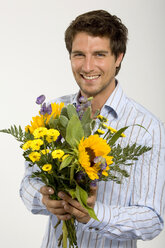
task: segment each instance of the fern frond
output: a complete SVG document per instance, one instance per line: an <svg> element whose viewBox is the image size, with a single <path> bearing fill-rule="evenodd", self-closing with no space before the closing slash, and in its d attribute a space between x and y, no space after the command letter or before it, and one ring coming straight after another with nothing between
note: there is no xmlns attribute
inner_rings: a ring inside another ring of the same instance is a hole
<svg viewBox="0 0 165 248"><path fill-rule="evenodd" d="M24 133L20 125L18 128L14 125L12 126L8 129L4 129L0 130L0 132L9 134L15 137L17 141L23 142L24 138Z"/></svg>

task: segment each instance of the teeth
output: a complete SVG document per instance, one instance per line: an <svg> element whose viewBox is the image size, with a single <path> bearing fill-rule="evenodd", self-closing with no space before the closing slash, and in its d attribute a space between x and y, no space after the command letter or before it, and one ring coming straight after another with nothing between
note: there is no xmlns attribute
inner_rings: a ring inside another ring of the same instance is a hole
<svg viewBox="0 0 165 248"><path fill-rule="evenodd" d="M100 76L99 75L93 76L88 76L82 75L85 79L89 80L96 79Z"/></svg>

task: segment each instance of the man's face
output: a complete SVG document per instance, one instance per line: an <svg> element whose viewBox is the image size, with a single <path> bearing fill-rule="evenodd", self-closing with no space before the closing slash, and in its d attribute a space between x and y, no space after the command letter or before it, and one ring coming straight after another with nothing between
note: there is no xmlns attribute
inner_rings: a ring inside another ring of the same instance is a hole
<svg viewBox="0 0 165 248"><path fill-rule="evenodd" d="M116 59L114 55L112 55L110 47L110 42L109 38L105 37L95 37L88 34L84 32L79 32L75 37L72 44L72 49L70 58L71 60L71 65L72 69L75 79L81 90L82 95L89 97L90 96L95 96L101 93L104 97L104 92L106 95L108 91L109 95L112 91L112 88L115 87L115 77L116 67L119 66L123 56L123 53Z"/></svg>

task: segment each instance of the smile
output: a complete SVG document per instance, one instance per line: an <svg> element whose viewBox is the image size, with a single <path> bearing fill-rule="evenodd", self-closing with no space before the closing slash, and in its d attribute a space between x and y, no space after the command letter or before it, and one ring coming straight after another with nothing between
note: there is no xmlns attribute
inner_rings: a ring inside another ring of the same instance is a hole
<svg viewBox="0 0 165 248"><path fill-rule="evenodd" d="M80 74L84 79L89 80L97 79L101 76L100 75L96 75L88 76L81 74Z"/></svg>

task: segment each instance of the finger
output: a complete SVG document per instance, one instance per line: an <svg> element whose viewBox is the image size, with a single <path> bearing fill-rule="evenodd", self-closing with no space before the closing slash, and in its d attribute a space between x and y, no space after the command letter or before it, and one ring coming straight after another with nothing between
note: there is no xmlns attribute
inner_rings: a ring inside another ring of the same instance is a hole
<svg viewBox="0 0 165 248"><path fill-rule="evenodd" d="M78 217L79 218L83 218L85 214L86 216L86 213L84 213L80 210L76 208L71 205L66 203L64 206L64 210L71 215L73 215L77 218Z"/></svg>
<svg viewBox="0 0 165 248"><path fill-rule="evenodd" d="M84 209L78 201L73 199L69 196L63 192L59 192L58 195L60 198L67 202L75 208L76 208L81 211L85 213L87 213L86 209Z"/></svg>
<svg viewBox="0 0 165 248"><path fill-rule="evenodd" d="M64 214L66 215L56 215L59 220L63 220L63 221L71 219L73 217L69 214Z"/></svg>
<svg viewBox="0 0 165 248"><path fill-rule="evenodd" d="M40 193L44 195L50 195L54 193L54 191L51 187L43 186L40 188Z"/></svg>
<svg viewBox="0 0 165 248"><path fill-rule="evenodd" d="M83 223L87 223L90 219L91 218L88 213L85 213L81 211L76 208L75 208L68 204L67 203L64 207L64 208L70 215L75 217L78 221Z"/></svg>
<svg viewBox="0 0 165 248"><path fill-rule="evenodd" d="M52 200L48 197L50 196L45 195L45 197L44 195L42 201L44 205L48 208L63 208L64 204L64 201L60 200Z"/></svg>
<svg viewBox="0 0 165 248"><path fill-rule="evenodd" d="M53 214L57 216L58 215L59 216L63 215L61 216L68 214L64 208L56 208L58 209L54 208L49 208L48 206L47 210Z"/></svg>

